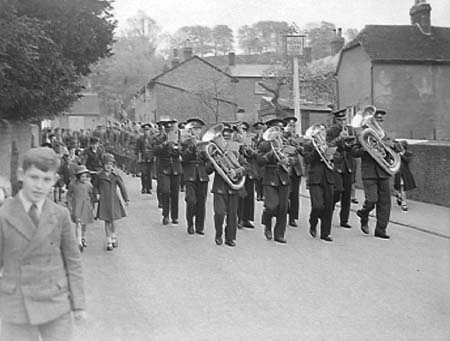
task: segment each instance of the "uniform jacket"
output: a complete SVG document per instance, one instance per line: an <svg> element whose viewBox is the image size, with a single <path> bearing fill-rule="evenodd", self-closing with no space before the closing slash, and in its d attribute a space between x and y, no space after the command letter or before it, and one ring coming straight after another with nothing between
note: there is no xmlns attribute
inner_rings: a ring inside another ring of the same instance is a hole
<svg viewBox="0 0 450 341"><path fill-rule="evenodd" d="M209 182L209 177L206 171L206 159L202 158L201 160L199 157L197 147L192 140L188 140L182 144L181 150L182 162L182 166L184 181L189 181L193 182L198 180L201 182Z"/></svg>
<svg viewBox="0 0 450 341"><path fill-rule="evenodd" d="M356 162L351 152L351 148L347 147L341 140L336 143L337 150L335 154L333 159L336 171L339 173L354 173L356 169ZM339 137L343 128L335 124L327 130L327 141L332 141ZM354 135L356 134L350 126L349 130L349 134Z"/></svg>
<svg viewBox="0 0 450 341"><path fill-rule="evenodd" d="M156 144L154 148L154 155L158 157L158 169L160 173L167 175L178 175L182 172L180 156L180 151L178 148L174 148L174 143L163 143L161 144Z"/></svg>
<svg viewBox="0 0 450 341"><path fill-rule="evenodd" d="M35 226L25 210L20 198L16 196L7 200L0 209L0 274L0 318L11 323L22 323L41 324L53 320L70 311L85 308L85 301L80 253L75 235L75 230L71 224L67 208L58 205L47 199L45 200L39 220L39 227Z"/></svg>
<svg viewBox="0 0 450 341"><path fill-rule="evenodd" d="M352 156L361 158L361 177L363 180L368 179L385 179L390 177L390 174L383 170L368 152L367 153L359 142L353 146L352 151Z"/></svg>
<svg viewBox="0 0 450 341"><path fill-rule="evenodd" d="M322 160L320 156L311 143L305 146L304 154L304 158L305 162L309 165L308 178L309 184L312 185L317 184L321 184L324 177L328 184L335 184L335 171L329 169Z"/></svg>
<svg viewBox="0 0 450 341"><path fill-rule="evenodd" d="M106 221L111 221L119 219L126 216L126 213L121 201L117 193L117 186L120 190L123 200L128 201L127 192L122 178L117 174L113 172L108 177L103 171L95 178L94 185L94 194L100 194L100 198L98 204L97 218Z"/></svg>
<svg viewBox="0 0 450 341"><path fill-rule="evenodd" d="M264 185L273 186L290 185L290 175L284 168L280 166L278 161L271 149L271 141L262 141L259 145L257 158L259 166L263 168L263 177L262 184Z"/></svg>
<svg viewBox="0 0 450 341"><path fill-rule="evenodd" d="M147 137L143 135L137 139L135 148L136 154L138 157L138 161L143 162L153 162L154 153L153 152L153 143L154 145L153 138L150 136Z"/></svg>
<svg viewBox="0 0 450 341"><path fill-rule="evenodd" d="M304 148L298 144L300 143L297 142L299 138L298 133L294 135L290 133L286 133L284 136L287 140L290 146L296 147L296 152L291 158L291 174L294 175L299 176L299 177L304 175L305 173L305 169L303 157L301 153L303 149Z"/></svg>

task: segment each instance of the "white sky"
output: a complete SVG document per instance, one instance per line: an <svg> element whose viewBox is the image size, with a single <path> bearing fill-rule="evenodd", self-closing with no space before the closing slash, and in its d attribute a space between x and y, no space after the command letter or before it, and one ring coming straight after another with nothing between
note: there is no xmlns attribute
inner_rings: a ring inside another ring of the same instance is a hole
<svg viewBox="0 0 450 341"><path fill-rule="evenodd" d="M261 20L285 21L289 23L296 22L300 27L309 22L327 21L334 23L344 31L348 28L362 29L366 24L410 24L409 11L415 0L158 0L115 0L113 4L118 25L119 32L126 27L126 19L135 15L140 9L154 19L165 32L173 33L182 26L201 25L212 27L218 24L225 24L231 27L236 35L239 27L246 24L250 25ZM431 15L431 21L433 26L450 26L450 0L428 0L432 8Z"/></svg>

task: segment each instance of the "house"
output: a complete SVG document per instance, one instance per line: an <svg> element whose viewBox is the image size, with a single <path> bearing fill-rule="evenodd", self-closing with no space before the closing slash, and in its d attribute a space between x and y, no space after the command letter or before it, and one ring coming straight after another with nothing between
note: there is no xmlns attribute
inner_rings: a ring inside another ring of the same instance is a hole
<svg viewBox="0 0 450 341"><path fill-rule="evenodd" d="M410 11L411 25L367 25L355 39L346 45L341 52L336 71L338 92L338 108L352 107L357 109L370 103L389 112L385 124L386 129L401 138L450 140L450 27L436 27L431 25L430 18L431 6L423 1L417 1Z"/></svg>
<svg viewBox="0 0 450 341"><path fill-rule="evenodd" d="M205 60L192 54L192 48L186 47L183 50L183 61L179 62L177 58L173 59L171 68L151 79L139 92L135 97L133 103L136 120L144 122L149 121L157 121L164 117L175 118L181 122L191 117L199 117L210 124L222 121L231 121L236 119L237 106L235 99L235 88L236 80L231 75Z"/></svg>
<svg viewBox="0 0 450 341"><path fill-rule="evenodd" d="M85 129L94 129L99 125L103 125L106 123L106 119L101 115L100 108L100 102L97 94L90 92L83 92L82 97L75 102L67 112L51 121L51 126L54 127L76 130Z"/></svg>

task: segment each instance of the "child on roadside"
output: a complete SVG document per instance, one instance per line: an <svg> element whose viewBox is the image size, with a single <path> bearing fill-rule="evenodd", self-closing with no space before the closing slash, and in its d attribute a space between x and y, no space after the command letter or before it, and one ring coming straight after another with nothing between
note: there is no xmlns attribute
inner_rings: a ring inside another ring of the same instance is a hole
<svg viewBox="0 0 450 341"><path fill-rule="evenodd" d="M98 201L97 218L105 222L105 229L107 245L106 250L111 251L116 247L118 247L118 241L116 233L115 221L127 215L121 201L117 193L117 187L120 189L121 195L127 206L129 201L123 180L115 171L115 160L112 154L106 153L103 159L103 169L96 177L94 181L94 192L96 195Z"/></svg>
<svg viewBox="0 0 450 341"><path fill-rule="evenodd" d="M94 219L93 208L93 187L90 181L90 171L83 165L75 167L74 171L75 179L70 182L67 195L68 206L71 213L72 220L76 225L76 235L81 253L87 247L86 236L86 232L87 224L92 223Z"/></svg>
<svg viewBox="0 0 450 341"><path fill-rule="evenodd" d="M406 192L416 188L415 180L409 166L410 162L413 157L413 153L408 150L408 144L406 140L403 140L399 142L400 144L400 150L401 164L399 172L396 173L394 177L394 188L396 191L396 195L397 203L401 208L403 212L407 212L408 208L406 200Z"/></svg>

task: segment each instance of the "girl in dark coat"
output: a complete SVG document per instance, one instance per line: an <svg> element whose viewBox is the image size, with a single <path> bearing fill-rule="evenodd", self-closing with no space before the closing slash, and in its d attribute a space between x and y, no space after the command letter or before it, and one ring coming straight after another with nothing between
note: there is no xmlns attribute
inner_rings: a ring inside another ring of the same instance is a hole
<svg viewBox="0 0 450 341"><path fill-rule="evenodd" d="M120 189L121 195L127 206L129 201L123 179L114 171L115 163L114 155L107 153L103 159L103 169L96 177L94 181L94 190L97 196L98 202L98 207L97 218L101 220L105 221L105 229L107 241L107 251L111 251L113 248L118 246L118 242L116 234L114 221L126 216L126 212L118 195L117 191L117 187Z"/></svg>
<svg viewBox="0 0 450 341"><path fill-rule="evenodd" d="M90 181L90 171L83 165L77 167L74 171L75 175L75 179L69 184L67 196L69 209L71 213L72 220L76 225L76 233L79 244L80 251L83 252L84 247L87 247L86 238L86 232L87 224L92 223L94 219L93 208L93 187Z"/></svg>
<svg viewBox="0 0 450 341"><path fill-rule="evenodd" d="M407 141L402 141L400 142L402 149L400 153L401 159L401 164L399 172L395 174L394 179L394 189L396 190L397 204L401 207L404 212L408 211L406 199L406 192L415 188L416 188L416 185L413 174L412 174L410 169L409 164L413 156L413 154L408 150L408 146Z"/></svg>

